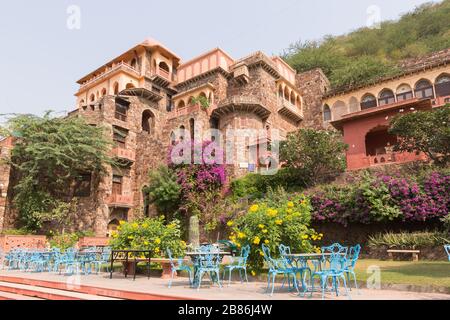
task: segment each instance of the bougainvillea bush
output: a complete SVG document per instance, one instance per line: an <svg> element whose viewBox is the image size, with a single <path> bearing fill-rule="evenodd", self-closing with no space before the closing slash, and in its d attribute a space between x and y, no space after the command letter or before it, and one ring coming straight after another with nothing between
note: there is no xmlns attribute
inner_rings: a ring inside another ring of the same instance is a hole
<svg viewBox="0 0 450 320"><path fill-rule="evenodd" d="M249 244L251 248L249 259L249 268L253 274L260 272L264 264L264 260L261 245L266 244L271 250L273 257L278 256L278 246L281 244L290 245L292 252L311 252L318 249L313 245L314 241L318 241L322 239L323 234L318 234L310 227L311 217L311 206L307 197L303 195L294 195L279 202L278 198L275 202L270 196L265 200L256 203L251 206L246 214L239 217L234 220L230 220L227 224L231 231L229 239L239 248Z"/></svg>
<svg viewBox="0 0 450 320"><path fill-rule="evenodd" d="M167 248L171 250L174 257L179 257L184 256L184 252L186 248L186 244L181 238L180 223L178 220L174 220L169 223L166 223L164 215L156 218L148 218L131 222L120 221L120 224L116 232L113 233L110 244L114 249L123 250L127 249L140 250L151 250L153 253L153 257L160 257L165 255Z"/></svg>
<svg viewBox="0 0 450 320"><path fill-rule="evenodd" d="M220 213L216 210L221 199L224 186L226 182L226 168L223 162L223 151L215 142L205 141L201 143L187 142L181 142L169 149L168 167L174 171L180 188L181 200L179 208L179 212L186 216L197 215L203 225L209 226L209 229L214 229L218 223L217 217Z"/></svg>
<svg viewBox="0 0 450 320"><path fill-rule="evenodd" d="M343 186L333 185L319 188L310 193L311 199L313 220L320 222L333 222L345 225L351 222L369 223L374 222L383 222L396 220L409 222L418 221L422 222L444 217L448 214L450 207L450 175L445 173L433 172L420 182L396 175L372 175L366 174L352 184Z"/></svg>

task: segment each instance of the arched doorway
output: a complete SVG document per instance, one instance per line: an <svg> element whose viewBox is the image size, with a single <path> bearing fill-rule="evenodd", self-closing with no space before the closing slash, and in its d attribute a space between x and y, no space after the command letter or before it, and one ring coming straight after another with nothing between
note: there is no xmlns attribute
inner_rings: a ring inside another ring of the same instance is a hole
<svg viewBox="0 0 450 320"><path fill-rule="evenodd" d="M142 130L150 134L153 133L155 122L155 118L153 113L149 110L145 110L142 115Z"/></svg>
<svg viewBox="0 0 450 320"><path fill-rule="evenodd" d="M366 135L365 139L366 155L368 156L372 156L385 155L391 152L392 147L397 143L397 137L394 135L388 133L388 126L378 126L369 131Z"/></svg>

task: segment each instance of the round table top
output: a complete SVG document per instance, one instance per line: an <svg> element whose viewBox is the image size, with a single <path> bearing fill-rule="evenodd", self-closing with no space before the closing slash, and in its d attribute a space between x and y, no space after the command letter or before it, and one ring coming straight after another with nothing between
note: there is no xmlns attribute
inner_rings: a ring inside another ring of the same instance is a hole
<svg viewBox="0 0 450 320"><path fill-rule="evenodd" d="M231 252L225 252L219 251L221 252L217 252L211 251L213 252L187 252L186 254L187 256L204 255L216 254L223 255L231 255Z"/></svg>
<svg viewBox="0 0 450 320"><path fill-rule="evenodd" d="M331 253L302 253L298 254L287 254L284 256L289 257L318 257L327 256L331 256ZM345 255L345 253L340 253L340 255Z"/></svg>

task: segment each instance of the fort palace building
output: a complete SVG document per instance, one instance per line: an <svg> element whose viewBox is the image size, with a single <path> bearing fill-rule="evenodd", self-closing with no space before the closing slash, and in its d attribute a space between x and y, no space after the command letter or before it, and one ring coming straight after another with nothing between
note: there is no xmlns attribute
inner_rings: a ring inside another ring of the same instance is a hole
<svg viewBox="0 0 450 320"><path fill-rule="evenodd" d="M113 155L125 165L120 169L112 169L99 185L94 186L91 175L84 176L79 192L79 216L77 228L93 230L102 237L118 225L119 220L130 220L138 214L151 214L151 208L146 207L142 190L148 180L149 171L166 162L168 148L181 138L179 132L186 131L191 138L209 129L217 129L224 133L229 129L256 129L266 131L269 141L272 130L277 129L282 140L288 133L303 127L319 129L332 128L342 131L344 140L349 146L347 161L349 170L426 159L423 154L393 153L390 148L397 139L387 133L390 118L400 112L436 108L450 101L450 49L435 53L419 60L405 62L401 67L404 72L398 77L383 79L369 85L330 91L329 81L319 68L299 74L279 57L269 57L260 51L236 60L218 47L188 61L182 61L178 55L158 42L148 39L78 80L79 88L76 94L76 109L68 115L85 117L89 124L106 126L114 143ZM11 168L0 164L0 229L10 226L14 222L9 195ZM232 164L229 172L236 176L265 169L258 158ZM7 155L13 144L10 138L0 141L2 155ZM209 102L207 107L198 102L200 97ZM246 148L253 147L250 140Z"/></svg>

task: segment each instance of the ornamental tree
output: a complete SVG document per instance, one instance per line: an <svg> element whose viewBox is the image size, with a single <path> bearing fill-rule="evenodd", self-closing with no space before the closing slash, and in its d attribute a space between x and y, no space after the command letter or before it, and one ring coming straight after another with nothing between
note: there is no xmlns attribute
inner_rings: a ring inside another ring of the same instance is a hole
<svg viewBox="0 0 450 320"><path fill-rule="evenodd" d="M281 160L288 167L301 170L306 183L315 184L327 177L336 175L344 171L346 167L345 152L348 146L343 142L340 134L335 131L318 130L308 129L301 129L288 135L287 140L282 142L280 148L280 156Z"/></svg>
<svg viewBox="0 0 450 320"><path fill-rule="evenodd" d="M424 153L437 164L441 165L445 165L450 162L450 104L449 104L431 111L426 111L414 112L403 115L396 116L391 122L391 126L389 133L396 135L398 142L394 147L394 151L411 152L420 151Z"/></svg>
<svg viewBox="0 0 450 320"><path fill-rule="evenodd" d="M14 189L14 203L20 217L21 223L30 230L39 230L45 222L66 221L62 215L68 214L68 210L60 210L68 205L73 199L78 179L85 174L90 174L95 178L104 173L106 164L116 164L108 154L112 143L107 139L103 128L88 125L82 118L75 117L61 118L52 117L50 111L42 117L30 115L19 115L9 120L4 128L0 129L0 135L15 137L15 143L8 161L12 166L18 181Z"/></svg>

